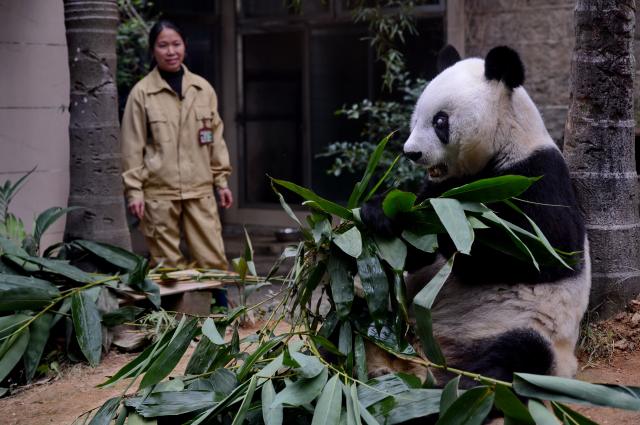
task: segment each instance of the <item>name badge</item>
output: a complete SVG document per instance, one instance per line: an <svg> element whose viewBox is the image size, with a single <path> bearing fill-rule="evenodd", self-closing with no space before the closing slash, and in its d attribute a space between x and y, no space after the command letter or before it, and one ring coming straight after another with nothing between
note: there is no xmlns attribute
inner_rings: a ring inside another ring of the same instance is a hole
<svg viewBox="0 0 640 425"><path fill-rule="evenodd" d="M206 120L203 119L203 127L199 130L198 135L198 140L200 145L204 145L211 144L213 141L213 129L207 126Z"/></svg>

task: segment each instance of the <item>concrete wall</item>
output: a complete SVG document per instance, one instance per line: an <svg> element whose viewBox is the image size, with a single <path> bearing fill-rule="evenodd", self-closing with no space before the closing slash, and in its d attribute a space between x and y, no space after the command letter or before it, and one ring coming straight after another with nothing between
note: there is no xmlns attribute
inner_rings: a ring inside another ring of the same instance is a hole
<svg viewBox="0 0 640 425"><path fill-rule="evenodd" d="M500 45L509 45L519 52L525 65L526 73L525 87L541 111L547 127L555 141L561 141L569 102L569 81L572 49L575 41L573 19L574 0L464 0L466 57L480 56L484 57L491 48Z"/></svg>
<svg viewBox="0 0 640 425"><path fill-rule="evenodd" d="M0 0L0 55L2 62L0 69L0 184L9 179L14 181L36 165L38 169L29 179L12 204L10 209L26 222L27 229L31 230L34 216L50 206L66 206L68 194L68 176L69 152L68 131L69 75L62 0ZM65 219L61 219L51 229L43 241L43 246L62 239Z"/></svg>

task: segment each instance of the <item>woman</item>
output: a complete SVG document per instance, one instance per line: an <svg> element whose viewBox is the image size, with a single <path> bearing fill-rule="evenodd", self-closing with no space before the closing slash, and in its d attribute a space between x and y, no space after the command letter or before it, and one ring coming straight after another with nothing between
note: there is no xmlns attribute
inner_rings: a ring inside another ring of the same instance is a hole
<svg viewBox="0 0 640 425"><path fill-rule="evenodd" d="M225 256L217 207L213 191L215 186L222 208L229 208L233 202L232 192L228 189L227 180L231 170L227 148L222 136L223 124L219 115L215 91L205 79L190 72L183 64L185 53L185 40L179 28L171 22L162 20L153 25L149 35L149 46L156 65L152 71L134 86L128 98L122 121L121 132L124 182L129 211L141 220L141 226L149 248L153 265L162 264L168 267L184 267L186 262L179 248L181 229L196 267L226 269L228 264Z"/></svg>

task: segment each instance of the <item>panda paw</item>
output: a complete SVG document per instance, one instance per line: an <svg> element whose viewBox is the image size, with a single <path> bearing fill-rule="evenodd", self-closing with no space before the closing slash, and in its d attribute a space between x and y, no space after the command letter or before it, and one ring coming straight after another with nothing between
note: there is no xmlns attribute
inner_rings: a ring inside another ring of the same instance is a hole
<svg viewBox="0 0 640 425"><path fill-rule="evenodd" d="M379 195L362 205L360 212L360 216L362 221L368 229L381 236L388 237L396 236L400 233L398 224L393 221L385 215L382 206L383 196Z"/></svg>

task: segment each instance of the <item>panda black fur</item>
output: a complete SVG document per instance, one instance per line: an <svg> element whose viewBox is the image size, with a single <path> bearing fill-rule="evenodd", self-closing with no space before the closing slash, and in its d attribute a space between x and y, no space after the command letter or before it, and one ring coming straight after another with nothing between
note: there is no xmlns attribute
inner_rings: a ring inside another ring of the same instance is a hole
<svg viewBox="0 0 640 425"><path fill-rule="evenodd" d="M476 243L470 256L458 255L451 275L438 297L432 311L434 331L451 366L509 381L515 371L572 377L578 369L574 351L577 342L580 322L587 307L591 283L589 251L583 220L562 155L547 132L539 112L523 87L524 67L516 52L507 47L497 47L490 51L485 60L474 58L460 61L456 51L448 47L439 61L444 70L429 83L417 102L411 122L411 133L404 146L405 155L427 169L428 173L418 197L422 199L439 196L448 189L482 178L510 174L544 176L519 197L530 202L517 202L519 207L538 225L554 247L566 252L582 252L572 270L560 265L542 266L540 273L531 265ZM414 296L455 250L448 238L440 238L440 255L432 265L432 259L418 257L417 263L422 269L410 274L406 280L409 294ZM397 232L398 225L385 217L378 200L362 206L361 216L366 225L381 233ZM531 229L526 219L510 208L491 204L501 217L526 229ZM501 230L480 230L496 238L506 237Z"/></svg>

